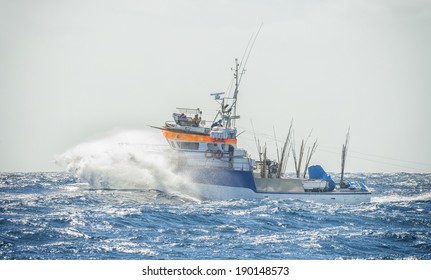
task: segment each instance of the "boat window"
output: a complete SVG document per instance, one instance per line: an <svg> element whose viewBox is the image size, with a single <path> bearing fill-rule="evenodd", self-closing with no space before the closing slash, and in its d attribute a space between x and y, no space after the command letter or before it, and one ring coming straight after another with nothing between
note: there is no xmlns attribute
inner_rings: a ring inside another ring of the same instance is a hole
<svg viewBox="0 0 431 280"><path fill-rule="evenodd" d="M198 150L199 146L199 143L193 142L177 142L178 145L180 149L197 150Z"/></svg>

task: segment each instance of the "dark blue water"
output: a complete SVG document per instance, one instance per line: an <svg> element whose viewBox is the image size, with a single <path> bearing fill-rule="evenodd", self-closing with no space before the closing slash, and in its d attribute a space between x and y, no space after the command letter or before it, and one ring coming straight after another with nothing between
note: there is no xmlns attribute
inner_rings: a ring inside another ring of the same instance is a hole
<svg viewBox="0 0 431 280"><path fill-rule="evenodd" d="M402 173L392 174L350 174L350 178L366 181L374 194L371 203L356 205L331 205L291 200L255 200L199 201L154 190L95 189L66 173L0 173L0 259L303 259L333 260L339 259L431 259L431 175Z"/></svg>

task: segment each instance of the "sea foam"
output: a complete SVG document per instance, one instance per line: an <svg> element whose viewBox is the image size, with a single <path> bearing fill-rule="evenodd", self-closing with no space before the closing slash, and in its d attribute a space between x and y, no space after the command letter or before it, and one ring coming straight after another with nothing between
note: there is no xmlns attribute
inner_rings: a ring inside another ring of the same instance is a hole
<svg viewBox="0 0 431 280"><path fill-rule="evenodd" d="M173 191L186 185L187 180L173 172L175 165L175 154L167 145L163 138L155 132L143 130L116 130L110 132L91 141L79 144L69 149L61 155L56 156L56 163L62 166L65 166L67 171L71 172L94 187L126 189L140 188L141 189L158 189L164 191Z"/></svg>

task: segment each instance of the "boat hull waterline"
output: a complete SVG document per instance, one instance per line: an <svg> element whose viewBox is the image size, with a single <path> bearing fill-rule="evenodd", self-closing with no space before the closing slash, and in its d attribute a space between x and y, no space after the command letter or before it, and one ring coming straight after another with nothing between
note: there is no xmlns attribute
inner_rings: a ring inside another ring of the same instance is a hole
<svg viewBox="0 0 431 280"><path fill-rule="evenodd" d="M296 200L309 201L321 203L357 204L370 202L371 193L358 193L337 191L329 192L314 192L292 193L277 193L255 192L248 188L229 187L225 186L193 183L193 191L187 194L193 197L195 197L201 200L220 200L243 199L259 199L288 200Z"/></svg>
<svg viewBox="0 0 431 280"><path fill-rule="evenodd" d="M265 198L277 200L297 200L310 201L322 203L356 204L369 202L371 197L371 192L365 191L351 191L338 188L330 192L314 191L304 191L303 186L305 181L295 178L284 178L280 179L272 178L254 178L257 176L250 171L220 170L215 169L197 168L189 169L185 168L179 168L177 172L187 177L191 183L190 187L182 191L188 195L192 196L201 200L219 200L242 199L263 199ZM316 184L321 184L321 181L317 181Z"/></svg>

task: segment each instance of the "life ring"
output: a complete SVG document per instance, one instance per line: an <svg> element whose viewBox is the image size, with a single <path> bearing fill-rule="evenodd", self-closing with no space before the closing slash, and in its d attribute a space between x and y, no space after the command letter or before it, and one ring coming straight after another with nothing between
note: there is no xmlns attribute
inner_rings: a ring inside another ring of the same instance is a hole
<svg viewBox="0 0 431 280"><path fill-rule="evenodd" d="M205 151L205 156L207 159L213 157L213 152L212 151L208 149L208 150Z"/></svg>
<svg viewBox="0 0 431 280"><path fill-rule="evenodd" d="M224 154L221 150L217 150L215 153L215 157L218 159L221 159L222 158Z"/></svg>

